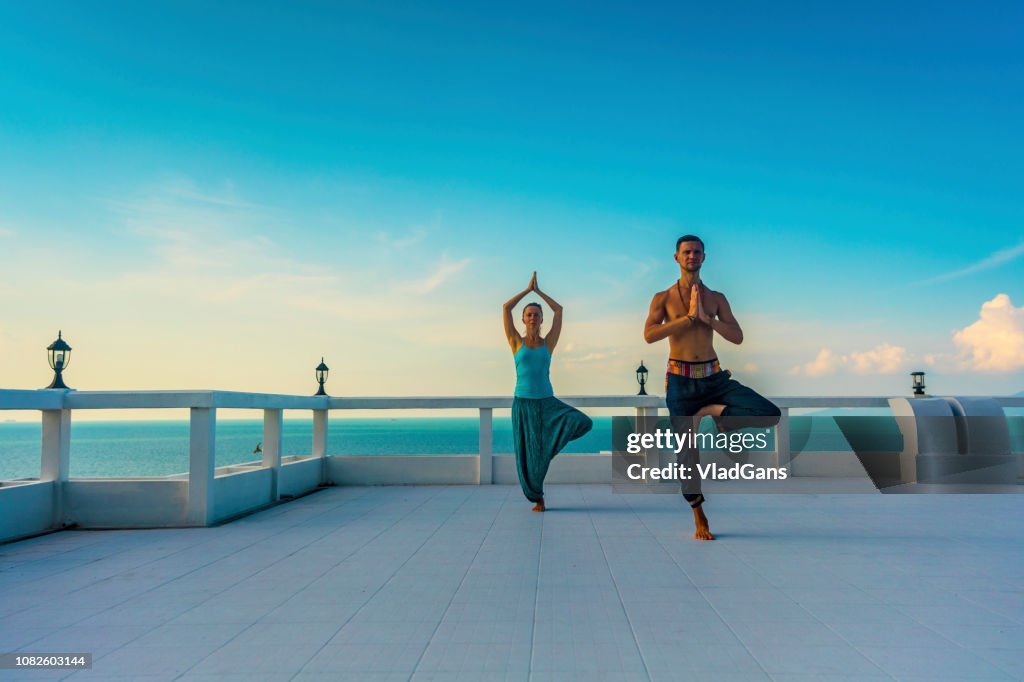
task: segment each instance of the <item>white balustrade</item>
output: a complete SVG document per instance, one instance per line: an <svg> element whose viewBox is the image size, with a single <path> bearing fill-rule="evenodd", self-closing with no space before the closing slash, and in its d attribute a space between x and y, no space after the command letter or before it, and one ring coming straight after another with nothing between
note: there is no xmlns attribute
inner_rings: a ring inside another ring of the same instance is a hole
<svg viewBox="0 0 1024 682"><path fill-rule="evenodd" d="M0 390L0 410L36 410L42 413L40 479L0 483L0 541L81 522L94 527L110 527L110 513L90 514L82 499L94 505L106 495L126 509L153 504L182 508L140 512L135 518L138 525L208 525L311 490L324 483L415 482L486 484L515 481L514 467L509 456L493 454L493 410L511 408L512 396L391 397L326 397L215 391L116 391ZM70 429L73 410L188 409L190 425L188 474L161 479L88 481L70 478ZM329 456L327 443L330 410L424 410L475 409L479 414L479 451L476 455L420 456ZM263 409L264 415L262 461L247 467L229 467L219 473L215 465L217 409ZM813 396L772 398L783 412L776 430L776 465L787 467L792 461L789 427L791 409L850 408L889 408L888 397ZM633 409L638 417L653 417L664 407L664 399L658 396L592 395L560 397L567 403L581 409L606 408ZM285 410L311 410L313 430L309 457L282 458L283 414ZM553 468L552 476L582 482L600 480L606 454L560 456L561 474ZM1024 407L1024 397L995 397L1001 407Z"/></svg>

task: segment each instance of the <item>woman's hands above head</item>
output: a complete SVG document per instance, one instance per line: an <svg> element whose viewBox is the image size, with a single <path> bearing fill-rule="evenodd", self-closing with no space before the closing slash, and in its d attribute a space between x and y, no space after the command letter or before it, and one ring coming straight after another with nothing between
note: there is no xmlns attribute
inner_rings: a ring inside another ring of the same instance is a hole
<svg viewBox="0 0 1024 682"><path fill-rule="evenodd" d="M528 286L526 291L539 291L537 280L537 275L536 271L534 271L531 278Z"/></svg>

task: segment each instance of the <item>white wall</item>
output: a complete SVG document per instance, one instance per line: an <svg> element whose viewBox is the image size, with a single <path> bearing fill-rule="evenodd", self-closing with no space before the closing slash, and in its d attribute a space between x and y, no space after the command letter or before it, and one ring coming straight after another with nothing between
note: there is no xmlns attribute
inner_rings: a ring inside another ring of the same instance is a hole
<svg viewBox="0 0 1024 682"><path fill-rule="evenodd" d="M213 523L218 522L267 505L271 502L272 471L268 469L257 469L249 471L219 476L214 480L214 504Z"/></svg>
<svg viewBox="0 0 1024 682"><path fill-rule="evenodd" d="M168 479L72 479L65 483L65 506L67 522L85 528L115 528L178 527L187 525L187 481Z"/></svg>
<svg viewBox="0 0 1024 682"><path fill-rule="evenodd" d="M318 457L283 463L279 475L279 496L284 497L296 497L317 488L321 481L325 465L324 459Z"/></svg>
<svg viewBox="0 0 1024 682"><path fill-rule="evenodd" d="M327 481L337 485L373 485L414 484L423 485L446 484L476 484L478 480L478 456L473 455L397 456L343 456L327 458Z"/></svg>
<svg viewBox="0 0 1024 682"><path fill-rule="evenodd" d="M575 454L561 453L552 462L544 483L553 484L576 483L612 483L612 457L608 454ZM500 454L493 457L494 484L518 484L518 476L516 471L515 456L510 454Z"/></svg>
<svg viewBox="0 0 1024 682"><path fill-rule="evenodd" d="M54 501L53 497L54 485L53 481L45 481L13 485L9 484L0 486L0 542L26 537L49 530L53 527Z"/></svg>

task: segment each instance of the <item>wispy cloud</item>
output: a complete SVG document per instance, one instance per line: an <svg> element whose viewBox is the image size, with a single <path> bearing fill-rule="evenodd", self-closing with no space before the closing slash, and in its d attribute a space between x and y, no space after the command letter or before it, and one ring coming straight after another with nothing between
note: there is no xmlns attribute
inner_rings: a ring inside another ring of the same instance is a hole
<svg viewBox="0 0 1024 682"><path fill-rule="evenodd" d="M603 362L615 357L618 353L613 350L607 350L600 352L590 352L583 354L566 353L564 359L565 363L570 365L579 364Z"/></svg>
<svg viewBox="0 0 1024 682"><path fill-rule="evenodd" d="M431 273L424 278L401 285L400 289L409 293L418 294L430 293L460 273L468 266L472 259L466 258L455 261L449 260L447 254L443 254Z"/></svg>
<svg viewBox="0 0 1024 682"><path fill-rule="evenodd" d="M422 329L437 319L442 300L427 302L420 297L435 291L458 276L472 262L471 258L453 259L443 252L432 262L427 257L419 273L390 277L383 287L379 275L382 266L391 269L386 257L371 249L348 259L344 266L309 260L289 252L283 237L271 239L284 212L246 201L229 192L211 194L184 182L149 187L138 196L108 202L147 256L135 260L142 265L121 273L102 285L109 296L113 291L158 296L165 306L191 301L228 310L235 314L272 311L275 315L290 318L309 311L326 320L381 323L401 315L406 328ZM397 239L410 245L426 238L430 229L418 227L402 238L370 230L395 245Z"/></svg>
<svg viewBox="0 0 1024 682"><path fill-rule="evenodd" d="M424 228L416 228L403 235L397 235L383 231L378 232L375 236L376 240L388 248L401 249L407 248L423 242L426 238L429 232Z"/></svg>
<svg viewBox="0 0 1024 682"><path fill-rule="evenodd" d="M955 279L994 268L1014 260L1024 255L1024 240L1014 246L1000 250L977 262L958 270L917 282L919 285L935 283Z"/></svg>
<svg viewBox="0 0 1024 682"><path fill-rule="evenodd" d="M272 230L282 213L236 197L233 188L220 194L201 191L188 182L179 181L149 187L137 196L107 202L131 234L138 237L142 255L130 261L143 267L132 267L100 284L107 295L150 295L167 302L193 301L216 306L230 305L233 312L276 311L285 316L295 311L307 311L338 320L384 320L387 315L379 301L372 302L369 269L340 268L290 257L280 243L262 233Z"/></svg>
<svg viewBox="0 0 1024 682"><path fill-rule="evenodd" d="M237 190L234 183L229 180L224 180L222 188L218 191L202 190L192 181L186 178L179 178L163 182L159 188L162 194L178 202L185 202L201 206L213 206L230 209L261 210L269 209L269 206L244 200L237 195Z"/></svg>
<svg viewBox="0 0 1024 682"><path fill-rule="evenodd" d="M8 228L0 224L0 238L14 237L17 234L15 230L11 228Z"/></svg>
<svg viewBox="0 0 1024 682"><path fill-rule="evenodd" d="M610 267L611 271L628 279L640 279L655 271L663 264L657 259L653 257L639 258L623 254L613 254L609 259L613 265Z"/></svg>

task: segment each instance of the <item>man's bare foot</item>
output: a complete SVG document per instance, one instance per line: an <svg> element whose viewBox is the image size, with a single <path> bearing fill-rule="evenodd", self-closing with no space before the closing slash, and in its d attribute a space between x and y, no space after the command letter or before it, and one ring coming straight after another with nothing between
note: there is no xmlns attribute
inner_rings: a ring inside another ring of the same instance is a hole
<svg viewBox="0 0 1024 682"><path fill-rule="evenodd" d="M694 509L695 531L694 538L698 540L714 540L714 537L710 531L708 521L700 505Z"/></svg>
<svg viewBox="0 0 1024 682"><path fill-rule="evenodd" d="M542 501L537 502L535 506L530 511L537 512L545 512L545 505L543 499Z"/></svg>

